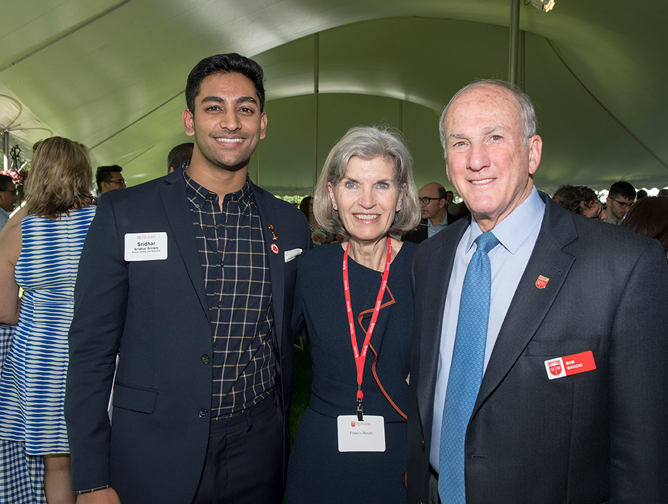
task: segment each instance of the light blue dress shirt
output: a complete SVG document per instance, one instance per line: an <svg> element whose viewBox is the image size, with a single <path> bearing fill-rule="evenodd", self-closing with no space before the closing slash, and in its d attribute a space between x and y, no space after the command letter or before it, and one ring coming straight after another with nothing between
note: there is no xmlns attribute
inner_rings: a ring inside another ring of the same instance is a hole
<svg viewBox="0 0 668 504"><path fill-rule="evenodd" d="M539 233L545 210L545 205L534 187L526 200L491 231L501 243L489 252L492 276L490 309L484 365L485 370L512 299L532 253ZM438 473L439 467L439 449L443 411L456 333L461 292L467 268L475 249L474 241L482 232L476 221L472 218L472 223L464 233L458 245L446 297L440 347L435 393L430 456L430 463Z"/></svg>
<svg viewBox="0 0 668 504"><path fill-rule="evenodd" d="M428 223L427 232L428 230L428 238L430 238L436 234L443 230L447 227L447 212L442 223L440 223L435 226L432 225L431 219L427 219Z"/></svg>
<svg viewBox="0 0 668 504"><path fill-rule="evenodd" d="M8 221L9 217L8 213L4 210L5 209L0 208L0 231Z"/></svg>

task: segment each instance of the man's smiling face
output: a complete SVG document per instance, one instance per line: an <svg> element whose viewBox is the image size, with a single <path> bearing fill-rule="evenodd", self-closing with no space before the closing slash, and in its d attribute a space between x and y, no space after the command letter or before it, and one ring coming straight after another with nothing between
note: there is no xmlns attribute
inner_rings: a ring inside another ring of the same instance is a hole
<svg viewBox="0 0 668 504"><path fill-rule="evenodd" d="M445 119L446 147L447 151L446 165L448 178L474 215L482 230L487 232L506 217L528 197L533 186L531 176L538 167L542 149L542 140L536 135L528 139L528 148L525 142L519 102L508 89L490 85L479 85L465 92L452 103Z"/></svg>
<svg viewBox="0 0 668 504"><path fill-rule="evenodd" d="M267 121L265 113L260 111L259 99L252 81L240 73L215 73L204 78L200 86L200 92L195 98L194 114L187 109L182 113L186 134L195 137L195 146L193 154L193 163L197 159L217 168L233 171L247 168L250 158L258 143L265 135Z"/></svg>

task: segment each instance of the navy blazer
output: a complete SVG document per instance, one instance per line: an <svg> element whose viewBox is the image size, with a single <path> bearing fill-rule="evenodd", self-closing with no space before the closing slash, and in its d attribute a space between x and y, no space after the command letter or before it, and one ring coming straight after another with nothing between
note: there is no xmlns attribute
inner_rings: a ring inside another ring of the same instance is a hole
<svg viewBox="0 0 668 504"><path fill-rule="evenodd" d="M661 244L621 228L568 213L541 193L546 209L539 237L505 318L483 379L467 430L465 445L465 469L467 504L509 503L541 503L668 502L668 426L665 418L668 413L668 266ZM415 318L412 347L408 421L408 503L428 502L429 454L431 439L433 406L444 306L456 249L470 219L464 219L422 244L414 256L413 275ZM552 380L548 379L545 360L592 350L596 370ZM543 289L536 281L541 275L550 279Z"/></svg>
<svg viewBox="0 0 668 504"><path fill-rule="evenodd" d="M205 459L209 435L209 411L211 403L213 342L201 267L181 169L167 176L135 187L105 193L99 200L97 212L84 244L75 291L75 312L69 335L70 355L65 407L71 453L72 483L74 489L93 488L110 484L125 502L190 502L196 491ZM309 249L312 242L306 219L298 209L251 184L262 223L270 271L275 328L277 406L285 422L285 462L288 454L288 418L293 382L293 335L290 328L297 260L285 263L284 252L296 248ZM124 261L124 237L126 233L167 232L168 254L167 260L132 262ZM117 352L121 351L114 390L113 428L108 424L107 407ZM268 224L272 224L278 239L274 242ZM270 245L278 245L278 253L271 252Z"/></svg>

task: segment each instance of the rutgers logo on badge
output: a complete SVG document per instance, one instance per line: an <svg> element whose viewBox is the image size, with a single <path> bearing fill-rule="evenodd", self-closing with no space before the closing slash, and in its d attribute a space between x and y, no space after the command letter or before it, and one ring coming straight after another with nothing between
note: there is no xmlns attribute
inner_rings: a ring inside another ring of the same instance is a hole
<svg viewBox="0 0 668 504"><path fill-rule="evenodd" d="M562 358L558 358L556 359L552 359L545 362L545 366L547 370L549 379L554 379L559 378L566 375L565 370L563 363Z"/></svg>
<svg viewBox="0 0 668 504"><path fill-rule="evenodd" d="M356 426L356 422L354 421L355 420L351 421L351 427L355 427Z"/></svg>
<svg viewBox="0 0 668 504"><path fill-rule="evenodd" d="M549 369L552 374L556 376L558 376L561 372L562 366L561 368L561 363L558 361L554 361L550 363L549 364Z"/></svg>
<svg viewBox="0 0 668 504"><path fill-rule="evenodd" d="M549 281L549 278L540 275L536 281L535 286L539 289L544 289Z"/></svg>

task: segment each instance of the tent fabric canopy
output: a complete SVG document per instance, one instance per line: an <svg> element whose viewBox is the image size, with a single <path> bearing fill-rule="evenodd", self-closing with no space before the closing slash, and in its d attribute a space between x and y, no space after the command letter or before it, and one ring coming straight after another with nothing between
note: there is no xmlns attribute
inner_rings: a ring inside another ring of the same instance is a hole
<svg viewBox="0 0 668 504"><path fill-rule="evenodd" d="M79 141L91 148L95 165L120 164L130 186L166 174L166 155L173 145L190 140L184 133L180 115L185 107L184 89L188 72L202 57L233 50L258 60L266 75L268 130L250 164L251 178L278 195L308 194L330 148L350 126L383 123L403 131L413 156L417 186L432 181L447 182L438 132L438 116L451 96L462 86L479 78L507 78L510 0L416 0L412 2L370 0L352 3L336 0L255 0L244 2L221 0L28 0L3 3L0 67L0 96L0 116L0 131L8 127L22 105L22 112L10 128L10 145L18 143L29 158L32 143L53 133ZM601 189L622 178L641 188L668 186L667 93L668 62L665 3L654 0L639 5L618 0L604 4L558 0L553 11L547 14L521 2L519 23L524 35L521 81L535 103L545 146L535 185L549 192L566 183ZM314 77L316 46L319 71L317 153L316 157Z"/></svg>

